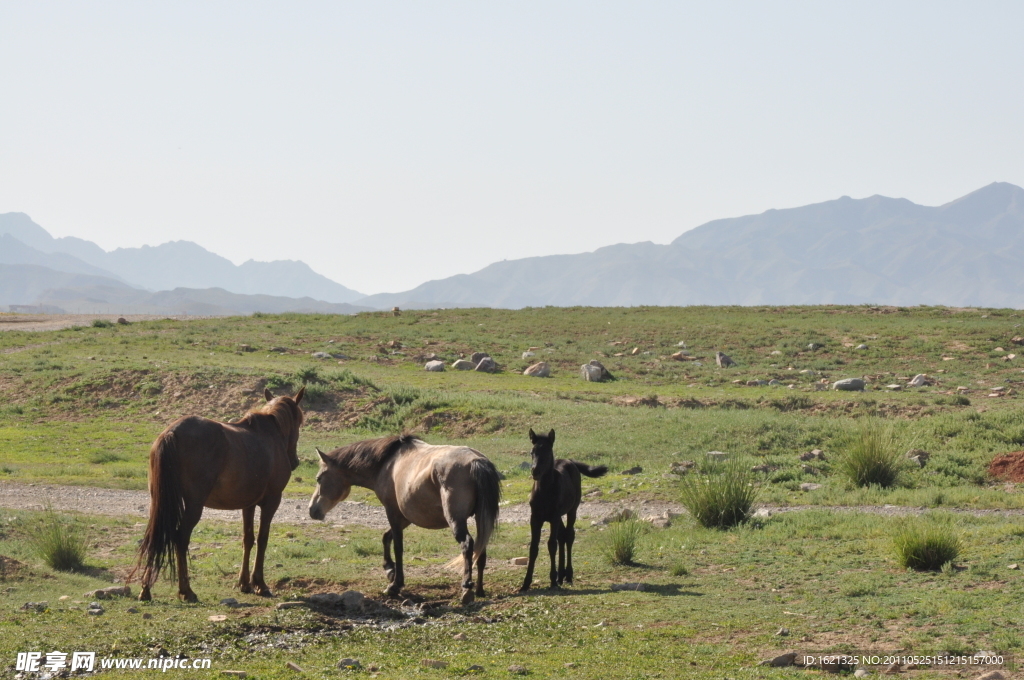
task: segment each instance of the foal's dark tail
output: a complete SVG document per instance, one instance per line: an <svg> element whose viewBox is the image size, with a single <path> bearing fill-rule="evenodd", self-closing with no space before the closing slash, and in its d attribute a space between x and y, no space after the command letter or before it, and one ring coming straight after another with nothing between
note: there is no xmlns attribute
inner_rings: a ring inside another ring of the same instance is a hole
<svg viewBox="0 0 1024 680"><path fill-rule="evenodd" d="M571 463L578 469L580 473L588 477L596 478L605 475L608 471L608 467L604 465L592 466L572 460Z"/></svg>
<svg viewBox="0 0 1024 680"><path fill-rule="evenodd" d="M491 461L485 458L476 458L470 464L470 473L475 482L477 498L475 514L477 529L477 535L474 548L474 560L486 549L490 538L497 524L499 512L499 504L501 497L500 475Z"/></svg>
<svg viewBox="0 0 1024 680"><path fill-rule="evenodd" d="M145 566L143 573L143 585L148 586L147 580L155 579L165 565L173 578L177 577L177 568L187 568L187 565L176 565L175 548L184 512L184 500L181 488L180 463L176 435L172 432L164 432L157 439L151 448L149 464L149 485L151 497L150 518L139 551L137 564L129 576L129 581L141 567Z"/></svg>

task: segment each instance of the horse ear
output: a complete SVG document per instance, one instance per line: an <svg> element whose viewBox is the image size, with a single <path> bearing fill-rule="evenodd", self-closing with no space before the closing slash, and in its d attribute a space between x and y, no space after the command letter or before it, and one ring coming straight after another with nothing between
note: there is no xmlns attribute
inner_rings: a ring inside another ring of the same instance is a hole
<svg viewBox="0 0 1024 680"><path fill-rule="evenodd" d="M554 443L555 437L555 430L551 429L548 435L549 440L550 439L551 443Z"/></svg>
<svg viewBox="0 0 1024 680"><path fill-rule="evenodd" d="M325 464L330 465L330 460L324 452L319 449L319 447L315 447L315 449L318 454L320 458Z"/></svg>
<svg viewBox="0 0 1024 680"><path fill-rule="evenodd" d="M272 394L269 389L270 388L265 388L264 392L264 396L267 402L271 401L274 398Z"/></svg>
<svg viewBox="0 0 1024 680"><path fill-rule="evenodd" d="M305 384L297 393L294 398L295 403L298 404L302 401L305 391Z"/></svg>
<svg viewBox="0 0 1024 680"><path fill-rule="evenodd" d="M534 442L536 438L536 435L532 428L529 431L529 437L532 443L533 442Z"/></svg>

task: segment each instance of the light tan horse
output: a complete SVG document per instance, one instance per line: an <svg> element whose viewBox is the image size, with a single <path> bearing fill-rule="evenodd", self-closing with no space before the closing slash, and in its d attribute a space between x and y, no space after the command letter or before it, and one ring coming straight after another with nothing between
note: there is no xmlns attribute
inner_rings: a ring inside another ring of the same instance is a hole
<svg viewBox="0 0 1024 680"><path fill-rule="evenodd" d="M263 392L267 402L261 409L252 411L238 422L222 423L195 416L184 417L174 422L159 435L152 446L149 459L150 518L139 551L138 562L129 579L144 565L140 600L151 600L151 587L164 566L178 579L178 597L191 603L198 600L189 583L187 556L191 534L205 507L230 510L241 509L244 527L243 556L239 578L241 592L271 596L271 591L264 581L263 566L270 525L292 472L298 465L297 442L304 415L299 405L304 395L304 387L294 396L274 397L268 389ZM258 541L254 537L254 516L257 505L261 511ZM254 540L257 545L255 563L250 578L249 559Z"/></svg>
<svg viewBox="0 0 1024 680"><path fill-rule="evenodd" d="M472 569L475 556L478 572L475 594L484 597L483 576L486 563L486 548L497 521L501 491L499 474L492 463L478 451L465 446L432 446L411 435L402 435L357 442L326 454L317 449L321 462L316 488L309 505L310 516L321 521L331 509L348 496L353 485L372 489L385 508L391 528L383 536L384 569L390 584L385 593L395 598L404 586L403 559L403 530L411 524L430 529L450 528L461 547L464 564L462 603L467 604L474 600ZM476 516L477 538L475 542L469 532L467 522L469 516ZM395 561L391 557L392 541L395 549Z"/></svg>

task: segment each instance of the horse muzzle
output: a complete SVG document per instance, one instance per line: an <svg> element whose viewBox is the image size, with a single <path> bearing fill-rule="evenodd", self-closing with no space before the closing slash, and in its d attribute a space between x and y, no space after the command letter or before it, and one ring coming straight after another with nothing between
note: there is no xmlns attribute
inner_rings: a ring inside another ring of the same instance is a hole
<svg viewBox="0 0 1024 680"><path fill-rule="evenodd" d="M310 505L309 510L309 514L312 519L320 521L325 519L326 514L319 506L315 505Z"/></svg>

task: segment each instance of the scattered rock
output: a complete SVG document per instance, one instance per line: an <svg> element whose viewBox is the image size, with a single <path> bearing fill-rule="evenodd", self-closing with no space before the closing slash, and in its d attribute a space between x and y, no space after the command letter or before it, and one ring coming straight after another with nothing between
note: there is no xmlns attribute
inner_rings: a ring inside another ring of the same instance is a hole
<svg viewBox="0 0 1024 680"><path fill-rule="evenodd" d="M916 374L907 384L908 387L921 387L927 385L929 381L925 374Z"/></svg>
<svg viewBox="0 0 1024 680"><path fill-rule="evenodd" d="M131 587L127 586L117 586L100 589L93 591L89 591L82 596L88 598L95 598L98 600L110 599L114 597L131 597Z"/></svg>
<svg viewBox="0 0 1024 680"><path fill-rule="evenodd" d="M526 667L519 665L510 665L508 668L508 672L514 675L525 675L529 673Z"/></svg>
<svg viewBox="0 0 1024 680"><path fill-rule="evenodd" d="M424 367L426 371L433 372L443 372L445 367L444 361L435 360L431 360L426 363Z"/></svg>
<svg viewBox="0 0 1024 680"><path fill-rule="evenodd" d="M342 605L343 597L341 594L333 592L327 592L325 593L317 593L309 596L309 602L319 605L332 607Z"/></svg>
<svg viewBox="0 0 1024 680"><path fill-rule="evenodd" d="M239 351L246 352L253 352L257 350L249 344L243 344L238 345Z"/></svg>
<svg viewBox="0 0 1024 680"><path fill-rule="evenodd" d="M821 488L823 484L813 483L804 483L800 484L800 491L813 491Z"/></svg>
<svg viewBox="0 0 1024 680"><path fill-rule="evenodd" d="M802 471L806 474L816 475L818 474L818 470L812 466L806 465L801 466Z"/></svg>
<svg viewBox="0 0 1024 680"><path fill-rule="evenodd" d="M128 613L133 613L131 614L139 613L140 610L135 607L130 607L125 611Z"/></svg>
<svg viewBox="0 0 1024 680"><path fill-rule="evenodd" d="M453 640L460 641L464 641L468 639L468 638L465 634L460 632L461 633L458 633L453 636Z"/></svg>
<svg viewBox="0 0 1024 680"><path fill-rule="evenodd" d="M789 652L764 661L759 665L774 667L787 667L793 665L794 661L796 660L797 654L796 652Z"/></svg>
<svg viewBox="0 0 1024 680"><path fill-rule="evenodd" d="M769 381L754 379L746 381L746 386L750 387L763 386L767 385Z"/></svg>
<svg viewBox="0 0 1024 680"><path fill-rule="evenodd" d="M752 472L767 473L774 471L776 469L772 466L767 464L752 466L751 470Z"/></svg>
<svg viewBox="0 0 1024 680"><path fill-rule="evenodd" d="M330 354L322 351L317 351L319 352L314 352L311 356L315 359L328 359L332 358Z"/></svg>
<svg viewBox="0 0 1024 680"><path fill-rule="evenodd" d="M862 668L858 669L854 672L854 678L863 678L868 677L871 673L871 671L867 669Z"/></svg>
<svg viewBox="0 0 1024 680"><path fill-rule="evenodd" d="M360 662L358 659L350 658L342 658L336 666L341 669L354 670L360 669L362 667Z"/></svg>
<svg viewBox="0 0 1024 680"><path fill-rule="evenodd" d="M848 378L839 380L833 383L833 389L839 391L864 391L866 383L862 378Z"/></svg>
<svg viewBox="0 0 1024 680"><path fill-rule="evenodd" d="M142 616L143 619L147 619L147 620L152 618L152 614L148 613L143 613Z"/></svg>
<svg viewBox="0 0 1024 680"><path fill-rule="evenodd" d="M476 367L472 362L464 359L458 359L452 363L451 368L458 370L472 370Z"/></svg>
<svg viewBox="0 0 1024 680"><path fill-rule="evenodd" d="M38 602L27 602L22 605L19 609L23 611L30 611L43 612L48 609L48 602L44 601Z"/></svg>
<svg viewBox="0 0 1024 680"><path fill-rule="evenodd" d="M497 363L490 357L485 355L476 365L474 371L492 373L497 372Z"/></svg>
<svg viewBox="0 0 1024 680"><path fill-rule="evenodd" d="M647 589L645 584L641 583L623 583L619 584L612 584L611 589L613 591L644 591Z"/></svg>
<svg viewBox="0 0 1024 680"><path fill-rule="evenodd" d="M239 678L246 678L248 674L244 671L238 670L222 670L221 675L230 677Z"/></svg>
<svg viewBox="0 0 1024 680"><path fill-rule="evenodd" d="M727 452L715 451L711 451L706 454L710 459L715 460L724 460L730 456Z"/></svg>
<svg viewBox="0 0 1024 680"><path fill-rule="evenodd" d="M823 348L823 344L817 343L812 342L807 345L807 349L811 351L815 351Z"/></svg>
<svg viewBox="0 0 1024 680"><path fill-rule="evenodd" d="M470 360L472 363L477 364L483 359L490 356L488 353L480 352L476 352L471 355Z"/></svg>
<svg viewBox="0 0 1024 680"><path fill-rule="evenodd" d="M886 389L893 391L901 391L903 387L902 385L898 384L890 384L886 386Z"/></svg>
<svg viewBox="0 0 1024 680"><path fill-rule="evenodd" d="M296 672L305 673L304 669L299 666L293 662L287 662L286 665L287 668Z"/></svg>
<svg viewBox="0 0 1024 680"><path fill-rule="evenodd" d="M716 351L715 356L717 366L721 368L725 368L736 365L734 361L727 355L719 351Z"/></svg>
<svg viewBox="0 0 1024 680"><path fill-rule="evenodd" d="M366 598L360 591L348 590L341 595L341 605L348 609L356 609L363 608L366 603Z"/></svg>
<svg viewBox="0 0 1024 680"><path fill-rule="evenodd" d="M542 361L528 367L524 370L523 374L527 376L545 378L550 376L550 365L546 362Z"/></svg>
<svg viewBox="0 0 1024 680"><path fill-rule="evenodd" d="M441 669L447 668L450 664L447 662L442 660L430 659L424 659L420 661L422 665L430 668Z"/></svg>
<svg viewBox="0 0 1024 680"><path fill-rule="evenodd" d="M527 359L532 358L536 356L535 352L530 351L526 351L522 353L522 359L526 360Z"/></svg>
<svg viewBox="0 0 1024 680"><path fill-rule="evenodd" d="M812 460L825 460L825 457L823 453L820 449L813 449L812 451L804 453L799 456L799 460L804 462Z"/></svg>
<svg viewBox="0 0 1024 680"><path fill-rule="evenodd" d="M768 381L768 386L780 386L782 383L776 379L773 379Z"/></svg>
<svg viewBox="0 0 1024 680"><path fill-rule="evenodd" d="M685 474L696 465L694 461L675 461L670 464L670 469L672 473L679 474Z"/></svg>
<svg viewBox="0 0 1024 680"><path fill-rule="evenodd" d="M868 345L861 343L863 344L856 345L858 346L854 349L861 350L867 350L869 349Z"/></svg>
<svg viewBox="0 0 1024 680"><path fill-rule="evenodd" d="M787 636L789 635L789 631L786 627L782 627L778 629L778 631L774 634L777 636Z"/></svg>
<svg viewBox="0 0 1024 680"><path fill-rule="evenodd" d="M635 466L628 469L622 471L621 474L626 475L633 475L640 474L644 469L640 466Z"/></svg>
<svg viewBox="0 0 1024 680"><path fill-rule="evenodd" d="M122 325L128 325L129 323L126 318L122 317L119 317L116 322L117 324Z"/></svg>
<svg viewBox="0 0 1024 680"><path fill-rule="evenodd" d="M918 466L924 468L930 457L930 453L927 451L919 449L911 449L905 454L906 458L918 464Z"/></svg>
<svg viewBox="0 0 1024 680"><path fill-rule="evenodd" d="M232 597L228 597L220 600L220 604L225 605L231 607L238 607L240 604L237 599Z"/></svg>
<svg viewBox="0 0 1024 680"><path fill-rule="evenodd" d="M229 618L225 615L208 615L208 620L212 622L222 622Z"/></svg>
<svg viewBox="0 0 1024 680"><path fill-rule="evenodd" d="M1002 672L997 670L993 670L983 674L977 677L976 680L1005 680L1005 676Z"/></svg>
<svg viewBox="0 0 1024 680"><path fill-rule="evenodd" d="M1016 563L1015 563L1008 565L1007 569L1014 570L1018 570L1020 566Z"/></svg>
<svg viewBox="0 0 1024 680"><path fill-rule="evenodd" d="M517 557L509 560L509 564L513 566L527 566L529 562L529 557Z"/></svg>
<svg viewBox="0 0 1024 680"><path fill-rule="evenodd" d="M306 602L296 601L284 601L286 602L281 602L276 605L274 609L281 610L294 609L298 608L302 608L306 606Z"/></svg>

